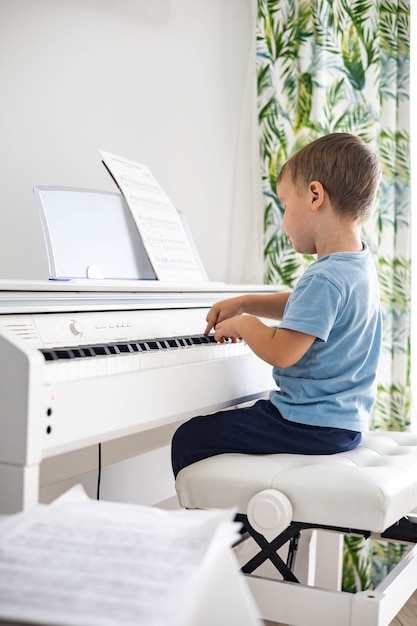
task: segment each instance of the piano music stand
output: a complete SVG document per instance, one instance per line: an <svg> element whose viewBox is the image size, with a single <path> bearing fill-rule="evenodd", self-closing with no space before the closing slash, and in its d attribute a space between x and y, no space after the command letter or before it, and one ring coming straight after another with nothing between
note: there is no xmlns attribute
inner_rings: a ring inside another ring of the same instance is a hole
<svg viewBox="0 0 417 626"><path fill-rule="evenodd" d="M91 279L155 280L155 274L146 253L140 236L126 202L121 194L84 189L64 187L36 186L33 191L41 222L47 251L50 280Z"/></svg>

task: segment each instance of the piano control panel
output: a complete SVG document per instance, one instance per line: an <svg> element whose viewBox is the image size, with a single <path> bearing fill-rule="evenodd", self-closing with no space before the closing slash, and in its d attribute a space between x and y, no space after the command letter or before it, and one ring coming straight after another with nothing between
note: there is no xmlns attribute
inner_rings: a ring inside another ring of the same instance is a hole
<svg viewBox="0 0 417 626"><path fill-rule="evenodd" d="M170 309L111 311L60 313L40 313L0 316L0 329L12 336L23 345L43 349L54 349L93 345L140 343L160 337L165 339L194 336L201 336L206 325L205 320L209 308L190 308L186 309Z"/></svg>

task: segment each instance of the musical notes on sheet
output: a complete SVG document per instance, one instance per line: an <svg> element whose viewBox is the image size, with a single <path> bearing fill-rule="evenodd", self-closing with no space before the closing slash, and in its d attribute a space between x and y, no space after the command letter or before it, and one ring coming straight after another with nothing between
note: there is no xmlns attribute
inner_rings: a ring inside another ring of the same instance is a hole
<svg viewBox="0 0 417 626"><path fill-rule="evenodd" d="M126 201L132 214L151 264L158 279L165 282L191 282L198 283L203 282L207 279L202 272L191 241L185 228L180 215L146 165L130 161L114 154L100 151L105 166L115 181Z"/></svg>
<svg viewBox="0 0 417 626"><path fill-rule="evenodd" d="M87 497L82 487L78 484L50 505L41 505L23 513L0 521L0 623L59 624L63 626L90 624L97 626L188 626L197 623L192 619L201 590L207 589L208 601L216 600L209 593L211 580L218 575L217 562L237 539L239 526L233 522L234 511L168 511L144 506L92 500ZM198 623L208 623L199 617ZM238 603L243 604L243 594Z"/></svg>

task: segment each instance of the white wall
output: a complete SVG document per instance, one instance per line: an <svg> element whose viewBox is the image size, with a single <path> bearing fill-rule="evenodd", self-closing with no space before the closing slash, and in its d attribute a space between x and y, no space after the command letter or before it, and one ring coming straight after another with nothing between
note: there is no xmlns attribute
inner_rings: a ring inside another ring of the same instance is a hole
<svg viewBox="0 0 417 626"><path fill-rule="evenodd" d="M0 0L0 139L0 278L48 278L48 270L41 229L32 195L34 185L62 185L115 191L113 184L100 162L99 148L148 165L177 208L186 215L199 251L211 280L229 280L231 224L236 162L237 141L248 61L253 54L252 0Z"/></svg>
<svg viewBox="0 0 417 626"><path fill-rule="evenodd" d="M210 279L228 281L231 267L230 248L239 130L242 108L248 93L247 67L254 54L253 0L0 0L0 278L48 279L48 268L42 233L32 193L34 185L59 185L116 191L100 160L99 148L148 165L179 211L185 214ZM174 488L169 462L169 447L164 440L160 449L149 450L139 457L103 469L102 497L154 503L167 498ZM61 490L54 482L56 468L44 477L43 501L47 501ZM141 476L153 473L152 494L141 492ZM93 496L97 472L92 470L84 476L84 482ZM246 193L244 176L238 196L250 202L251 190ZM85 466L95 466L96 450L92 450ZM245 160L245 150L239 142L239 161ZM73 482L61 479L61 487Z"/></svg>

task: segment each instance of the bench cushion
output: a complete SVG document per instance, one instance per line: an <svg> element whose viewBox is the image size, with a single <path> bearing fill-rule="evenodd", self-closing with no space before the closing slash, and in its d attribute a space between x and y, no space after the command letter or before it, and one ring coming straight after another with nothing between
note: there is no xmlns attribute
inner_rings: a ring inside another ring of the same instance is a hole
<svg viewBox="0 0 417 626"><path fill-rule="evenodd" d="M282 492L290 501L293 511L293 521L345 528L382 532L417 507L417 433L373 431L364 435L361 443L355 450L334 455L318 456L287 454L260 455L224 454L206 459L184 468L177 476L176 488L180 504L186 508L226 508L237 507L239 513L246 514L248 503L254 495L266 489L273 489Z"/></svg>

